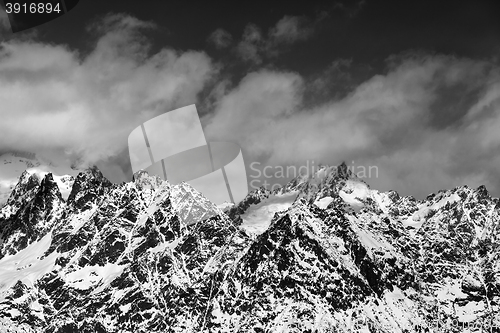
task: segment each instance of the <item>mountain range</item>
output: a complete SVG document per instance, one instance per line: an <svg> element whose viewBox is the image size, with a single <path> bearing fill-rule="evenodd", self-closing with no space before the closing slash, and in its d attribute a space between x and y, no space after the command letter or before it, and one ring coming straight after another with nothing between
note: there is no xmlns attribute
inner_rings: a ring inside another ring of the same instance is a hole
<svg viewBox="0 0 500 333"><path fill-rule="evenodd" d="M373 189L343 165L324 166L312 175L300 175L284 186L273 191L262 188L249 193L245 199L223 210L186 183L172 185L156 176L139 171L129 183L111 184L95 166L63 179L53 173L23 172L0 210L0 332L382 332L500 332L500 199L491 197L484 186L475 189L464 186L431 194L424 200Z"/></svg>

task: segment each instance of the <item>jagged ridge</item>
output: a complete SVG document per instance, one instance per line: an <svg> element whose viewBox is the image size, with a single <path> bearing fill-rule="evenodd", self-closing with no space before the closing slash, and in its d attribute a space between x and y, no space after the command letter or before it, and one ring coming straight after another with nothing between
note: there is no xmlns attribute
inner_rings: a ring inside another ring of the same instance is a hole
<svg viewBox="0 0 500 333"><path fill-rule="evenodd" d="M298 177L282 188L272 192L262 189L254 192L226 214L187 184L172 185L142 172L135 174L132 183L112 184L94 167L77 175L67 202L49 173L42 179L24 173L0 215L1 237L0 283L0 331L10 328L26 332L282 332L344 332L368 330L379 332L419 332L431 327L444 332L461 331L466 323L500 325L499 310L500 295L499 200L490 196L484 187L476 189L461 187L431 195L422 201L400 196L394 191L383 193L372 189L349 172L344 164L338 168L324 166L315 175ZM292 198L281 202L265 229L252 239L243 231L251 219L247 213L277 198ZM440 318L438 329L433 318Z"/></svg>

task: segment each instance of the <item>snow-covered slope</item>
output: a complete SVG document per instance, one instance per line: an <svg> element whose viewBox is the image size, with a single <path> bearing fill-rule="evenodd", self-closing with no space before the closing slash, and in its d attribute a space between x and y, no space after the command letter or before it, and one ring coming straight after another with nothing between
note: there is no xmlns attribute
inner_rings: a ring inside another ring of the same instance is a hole
<svg viewBox="0 0 500 333"><path fill-rule="evenodd" d="M490 196L484 187L473 189L464 186L430 195L424 201L400 196L395 192L378 192L347 172L344 164L341 168L324 167L317 174L298 178L273 193L263 188L251 193L241 202L224 212L187 184L172 185L142 172L135 174L132 182L113 185L94 167L76 176L70 195L65 201L53 176L47 173L41 181L36 174L23 173L6 205L0 212L0 332L356 332L466 332L469 328L483 327L483 331L498 332L500 323L500 201Z"/></svg>

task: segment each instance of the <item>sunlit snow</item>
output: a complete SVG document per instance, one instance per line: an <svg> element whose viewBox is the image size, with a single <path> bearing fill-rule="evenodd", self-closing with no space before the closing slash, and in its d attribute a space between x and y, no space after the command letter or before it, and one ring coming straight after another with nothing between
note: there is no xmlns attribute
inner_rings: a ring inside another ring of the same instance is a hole
<svg viewBox="0 0 500 333"><path fill-rule="evenodd" d="M370 190L366 184L358 181L347 180L345 186L339 192L339 196L347 203L351 205L354 209L358 209L362 207L363 203L359 199L363 200L370 196Z"/></svg>
<svg viewBox="0 0 500 333"><path fill-rule="evenodd" d="M273 195L256 205L250 206L248 210L243 214L241 216L243 222L241 226L246 232L252 235L258 235L264 232L268 228L275 213L280 211L287 210L295 200L299 192L298 191L295 191L280 195Z"/></svg>
<svg viewBox="0 0 500 333"><path fill-rule="evenodd" d="M426 204L420 206L418 210L416 211L410 216L407 219L402 221L405 226L410 226L418 230L426 220L429 215L434 211L438 210L444 206L449 203L453 203L461 199L457 194L453 194L450 196L444 196L440 198L433 198L439 200L433 203L428 201Z"/></svg>
<svg viewBox="0 0 500 333"><path fill-rule="evenodd" d="M95 266L86 266L76 271L67 274L64 278L69 285L74 288L84 290L88 289L97 285L101 282L103 282L99 289L101 290L115 279L115 277L119 276L122 272L126 265L117 265L112 263L108 263L103 266L93 265ZM96 289L94 292L98 292Z"/></svg>
<svg viewBox="0 0 500 333"><path fill-rule="evenodd" d="M329 196L328 196L326 197L325 197L315 201L314 204L318 207L322 209L326 209L329 204L333 201L333 198Z"/></svg>
<svg viewBox="0 0 500 333"><path fill-rule="evenodd" d="M5 290L6 291L17 283L17 281L21 281L28 286L32 286L34 282L45 274L49 272L54 268L57 255L56 251L41 260L40 258L50 246L52 239L52 233L50 232L37 242L31 244L27 247L14 255L8 255L0 260L0 300L3 300Z"/></svg>

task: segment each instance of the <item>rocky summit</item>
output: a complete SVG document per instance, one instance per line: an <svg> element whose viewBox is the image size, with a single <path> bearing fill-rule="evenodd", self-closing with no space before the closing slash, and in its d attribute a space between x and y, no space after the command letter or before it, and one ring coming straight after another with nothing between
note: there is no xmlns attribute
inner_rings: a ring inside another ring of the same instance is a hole
<svg viewBox="0 0 500 333"><path fill-rule="evenodd" d="M330 332L500 332L500 200L490 196L485 187L474 189L463 186L429 195L425 200L375 190L356 177L343 164L338 167L323 167L314 174L298 177L280 189L269 191L263 188L250 193L243 201L223 211L186 183L174 185L141 171L128 183L112 184L95 168L84 170L72 181L69 196L63 196L52 174L23 173L0 211L0 332Z"/></svg>

